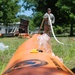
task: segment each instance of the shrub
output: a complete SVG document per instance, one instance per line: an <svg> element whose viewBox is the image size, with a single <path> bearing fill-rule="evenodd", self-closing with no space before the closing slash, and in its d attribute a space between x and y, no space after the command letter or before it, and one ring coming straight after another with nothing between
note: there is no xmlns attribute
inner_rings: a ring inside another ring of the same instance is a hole
<svg viewBox="0 0 75 75"><path fill-rule="evenodd" d="M60 34L63 33L63 27L57 26L53 28L55 29L54 30L56 34Z"/></svg>

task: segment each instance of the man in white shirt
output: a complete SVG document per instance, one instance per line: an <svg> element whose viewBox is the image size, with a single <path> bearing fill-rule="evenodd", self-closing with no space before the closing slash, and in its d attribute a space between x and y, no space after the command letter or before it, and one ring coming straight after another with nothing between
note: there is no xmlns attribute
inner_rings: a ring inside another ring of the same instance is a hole
<svg viewBox="0 0 75 75"><path fill-rule="evenodd" d="M50 15L50 18L53 25L55 21L55 17L54 16L51 12L51 8L48 8L47 11L48 12L44 14L42 23L40 27L42 30L43 22L44 24L44 33L46 33L49 37L51 33L49 18L48 18Z"/></svg>

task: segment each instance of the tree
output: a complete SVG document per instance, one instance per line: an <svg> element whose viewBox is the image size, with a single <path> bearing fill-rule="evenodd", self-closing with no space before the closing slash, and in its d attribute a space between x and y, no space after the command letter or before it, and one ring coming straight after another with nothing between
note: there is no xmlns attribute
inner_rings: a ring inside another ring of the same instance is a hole
<svg viewBox="0 0 75 75"><path fill-rule="evenodd" d="M0 0L0 7L1 5L0 10L0 21L2 24L3 22L5 26L8 26L9 23L13 23L13 22L17 21L16 14L19 12L20 6L18 3L19 3L19 0Z"/></svg>
<svg viewBox="0 0 75 75"><path fill-rule="evenodd" d="M18 15L19 20L20 19L24 19L23 18L27 20L31 19L30 18L29 16L23 15Z"/></svg>
<svg viewBox="0 0 75 75"><path fill-rule="evenodd" d="M23 4L24 8L27 10L32 9L34 13L34 20L32 21L34 21L36 26L40 26L41 22L43 18L44 13L46 13L48 7L51 7L52 11L52 12L56 17L57 18L59 14L55 14L59 11L56 10L58 9L55 5L57 1L58 0L22 0L24 1ZM56 22L57 22L57 21L56 20Z"/></svg>
<svg viewBox="0 0 75 75"><path fill-rule="evenodd" d="M75 11L74 9L75 7L75 0L58 0L58 3L57 1L56 6L61 10L59 11L63 14L62 15L66 22L67 23L71 25L70 30L70 36L73 36L73 27L75 19L75 13L74 15ZM64 21L63 20L63 22L64 22Z"/></svg>
<svg viewBox="0 0 75 75"><path fill-rule="evenodd" d="M34 14L38 16L39 13L38 12L42 12L40 13L44 14L49 6L50 8L51 6L52 12L55 16L56 20L55 24L58 25L60 25L62 28L63 24L65 27L65 25L69 25L70 24L71 25L70 30L70 34L72 37L73 33L73 29L75 17L75 13L74 15L75 11L74 9L75 1L75 0L64 0L66 1L62 0L22 0L24 1L23 6L26 7L24 8L29 10L30 8L35 12L36 12L38 13ZM39 20L39 19L38 19L34 16L37 22ZM39 22L37 26L37 23L35 23L37 27L39 24ZM43 18L39 16L39 18L42 19ZM40 24L41 22L41 21L40 19Z"/></svg>

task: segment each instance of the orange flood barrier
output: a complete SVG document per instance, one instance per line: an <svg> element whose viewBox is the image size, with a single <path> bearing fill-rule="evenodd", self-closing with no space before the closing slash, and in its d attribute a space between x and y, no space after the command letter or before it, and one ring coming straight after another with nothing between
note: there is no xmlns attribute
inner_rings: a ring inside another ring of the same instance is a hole
<svg viewBox="0 0 75 75"><path fill-rule="evenodd" d="M58 56L54 56L51 51L48 51L45 49L50 49L51 50L51 48L48 43L44 45L46 45L46 48L45 48L42 44L40 48L39 46L39 44L38 41L40 41L36 39L40 36L42 35L36 34L34 35L33 36L33 37L29 39L20 46L16 51L11 59L2 75L74 75L71 71L71 70L66 67L57 57Z"/></svg>

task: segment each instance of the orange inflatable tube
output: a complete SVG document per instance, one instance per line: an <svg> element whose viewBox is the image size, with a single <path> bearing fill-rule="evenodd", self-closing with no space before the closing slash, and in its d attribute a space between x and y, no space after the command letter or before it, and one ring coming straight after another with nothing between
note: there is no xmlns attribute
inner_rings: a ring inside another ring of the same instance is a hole
<svg viewBox="0 0 75 75"><path fill-rule="evenodd" d="M66 67L57 57L58 56L54 56L52 53L51 48L49 45L50 44L46 44L46 48L51 50L47 52L47 51L42 44L41 47L38 48L39 44L37 38L42 35L37 34L33 35L33 36L33 37L29 39L20 46L16 51L8 64L2 75L74 75L71 71L71 70Z"/></svg>

